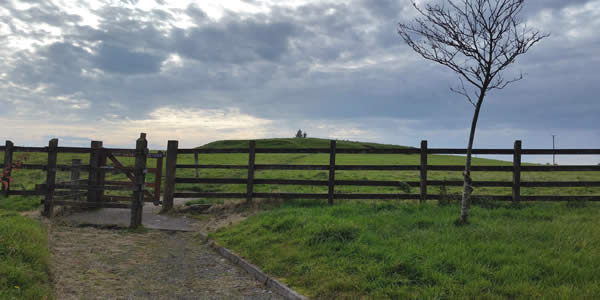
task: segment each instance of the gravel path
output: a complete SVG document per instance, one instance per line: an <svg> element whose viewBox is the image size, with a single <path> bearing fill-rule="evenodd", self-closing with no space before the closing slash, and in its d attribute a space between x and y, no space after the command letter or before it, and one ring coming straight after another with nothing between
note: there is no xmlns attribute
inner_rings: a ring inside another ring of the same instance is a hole
<svg viewBox="0 0 600 300"><path fill-rule="evenodd" d="M56 286L56 299L283 299L249 276L246 272L233 265L218 255L198 238L197 233L189 232L169 232L152 230L139 233L122 230L105 230L89 227L75 227L53 223L49 227L50 245L53 256L53 262L51 270Z"/></svg>
<svg viewBox="0 0 600 300"><path fill-rule="evenodd" d="M145 203L143 210L142 224L145 228L154 229L174 230L185 231L197 231L202 229L197 222L183 216L172 216L158 214L163 206L155 206L150 203ZM124 227L128 227L130 223L130 209L104 208L100 209L79 212L62 217L61 220L64 221L79 224L108 225L116 225ZM176 205L182 205L186 200L180 199L176 199Z"/></svg>
<svg viewBox="0 0 600 300"><path fill-rule="evenodd" d="M179 215L158 215L161 207L147 203L144 207L143 224L146 229L159 229L171 231L146 230L138 232L121 229L101 229L82 225L116 225L126 228L129 224L130 211L126 209L101 209L79 212L57 218L49 226L49 237L53 260L51 271L55 282L57 299L283 299L241 269L220 256L199 238L198 232L205 232L240 221L246 217L239 214L233 214L209 217L202 221ZM183 205L184 199L175 199L176 205Z"/></svg>

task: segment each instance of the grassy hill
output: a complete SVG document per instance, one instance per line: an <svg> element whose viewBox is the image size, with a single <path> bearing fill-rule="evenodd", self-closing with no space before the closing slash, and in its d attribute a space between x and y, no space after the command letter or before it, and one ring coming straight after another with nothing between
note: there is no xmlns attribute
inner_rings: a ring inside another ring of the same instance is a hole
<svg viewBox="0 0 600 300"><path fill-rule="evenodd" d="M256 139L256 148L290 149L301 148L329 148L330 143L330 139L310 138L272 138L270 139ZM336 144L336 148L349 149L370 149L374 148L387 149L397 149L410 148L412 147L384 144L372 143L353 141L338 140ZM244 148L248 148L248 140L222 140L218 141L212 142L197 148L208 149L221 149Z"/></svg>

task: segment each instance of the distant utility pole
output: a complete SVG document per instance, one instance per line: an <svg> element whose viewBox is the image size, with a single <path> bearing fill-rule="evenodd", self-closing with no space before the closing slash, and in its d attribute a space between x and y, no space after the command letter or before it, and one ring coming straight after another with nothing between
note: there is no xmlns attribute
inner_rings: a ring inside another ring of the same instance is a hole
<svg viewBox="0 0 600 300"><path fill-rule="evenodd" d="M555 135L552 135L553 143L553 165L556 165L555 160Z"/></svg>

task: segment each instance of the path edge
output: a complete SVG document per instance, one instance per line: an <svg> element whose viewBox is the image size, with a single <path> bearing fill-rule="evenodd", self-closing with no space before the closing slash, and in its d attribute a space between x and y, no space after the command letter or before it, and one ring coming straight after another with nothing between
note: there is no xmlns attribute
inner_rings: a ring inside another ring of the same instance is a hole
<svg viewBox="0 0 600 300"><path fill-rule="evenodd" d="M221 256L227 259L232 263L240 267L255 278L258 281L287 299L292 300L308 300L308 298L295 291L276 279L266 274L256 266L250 263L229 249L220 246L213 240L208 238L208 235L203 233L199 233L200 238L212 248L216 252Z"/></svg>

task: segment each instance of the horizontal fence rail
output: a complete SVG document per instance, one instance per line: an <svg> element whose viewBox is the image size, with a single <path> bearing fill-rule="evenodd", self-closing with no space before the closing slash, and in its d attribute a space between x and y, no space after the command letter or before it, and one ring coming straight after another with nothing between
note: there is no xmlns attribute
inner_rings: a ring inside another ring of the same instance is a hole
<svg viewBox="0 0 600 300"><path fill-rule="evenodd" d="M522 149L520 154L527 155L600 155L600 149ZM397 149L336 149L336 154L420 154L421 150L417 148L401 148ZM328 154L330 150L323 148L300 148L296 149L256 149L254 153L286 154L317 153ZM216 154L221 153L225 154L244 153L249 153L248 148L218 149L203 149L193 148L191 149L178 149L177 154ZM514 155L514 149L473 149L471 154L478 155ZM460 148L428 148L426 154L454 154L465 155L468 150Z"/></svg>
<svg viewBox="0 0 600 300"><path fill-rule="evenodd" d="M427 154L463 155L467 153L467 149L451 148L427 148L427 142L423 141L420 148L350 149L336 148L336 141L331 141L330 148L312 149L259 149L251 141L248 148L220 149L178 149L178 141L169 141L167 153L167 175L165 179L165 202L172 202L173 197L190 198L246 198L248 202L253 198L278 198L329 199L330 204L335 199L379 199L383 200L404 199L418 199L422 200L459 197L455 195L436 195L427 193L427 186L463 186L463 180L429 180L427 171L464 171L464 165L430 165L427 160ZM475 172L510 172L514 175L512 181L475 181L471 184L475 187L500 187L512 189L512 195L473 195L471 199L478 200L488 199L499 201L568 201L577 200L600 201L600 196L569 196L551 195L521 196L520 187L600 187L600 181L521 181L521 172L549 172L600 171L600 166L561 165L545 166L520 163L522 155L600 155L600 149L521 149L521 142L517 140L513 149L473 149L472 154L493 155L513 155L513 165L502 165L472 166L471 170ZM341 165L335 163L335 156L341 154L421 154L421 165ZM416 171L420 173L420 181L342 180L335 179L335 171ZM301 153L330 154L330 163L321 165L303 164L255 164L255 154L303 154ZM329 172L329 180L271 179L254 178L254 173L258 170L317 170ZM175 184L205 184L246 185L247 193L185 192L175 191ZM254 193L254 185L266 185L329 186L329 193ZM420 187L420 194L403 193L344 193L334 192L336 186L407 187ZM198 154L237 154L248 154L249 158L248 164L242 165L199 164ZM248 170L248 178L199 178L199 169L233 169ZM177 164L177 154L194 154L195 164ZM196 169L196 178L176 177L176 169Z"/></svg>

